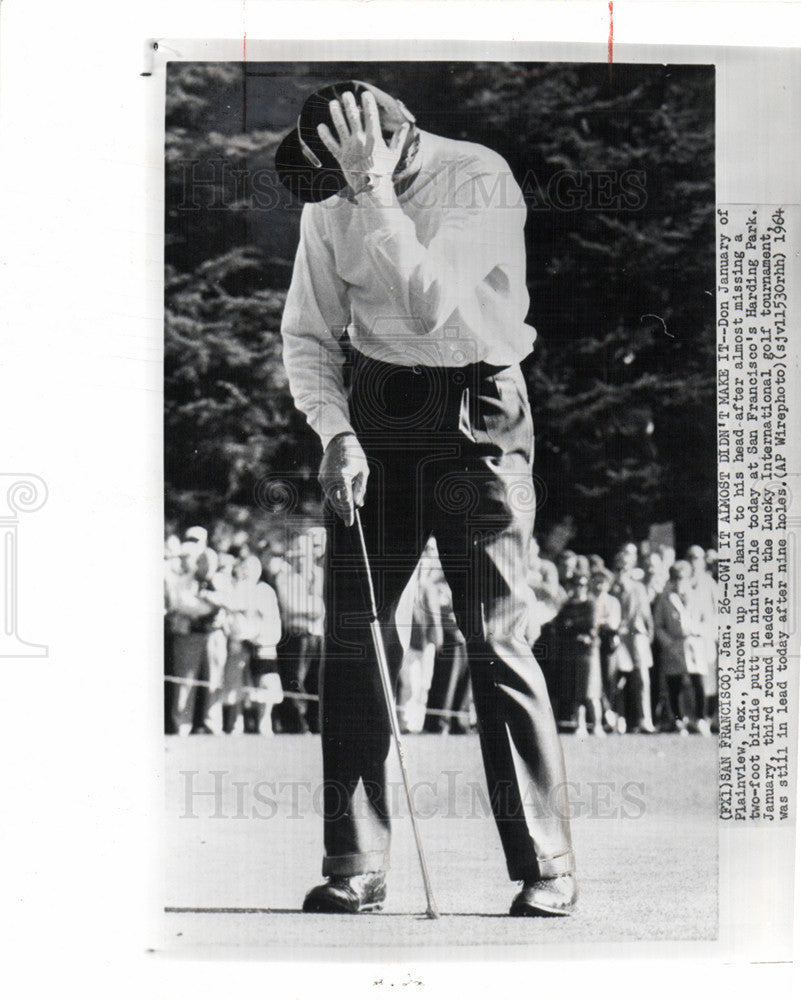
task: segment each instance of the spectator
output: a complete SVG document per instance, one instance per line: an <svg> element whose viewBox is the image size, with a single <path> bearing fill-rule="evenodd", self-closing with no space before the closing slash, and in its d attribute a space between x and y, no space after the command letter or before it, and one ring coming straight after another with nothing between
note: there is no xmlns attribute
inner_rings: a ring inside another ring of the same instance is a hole
<svg viewBox="0 0 801 1000"><path fill-rule="evenodd" d="M694 617L700 624L707 667L705 674L705 693L709 715L714 718L716 714L717 704L718 670L718 609L717 586L712 576L708 571L706 553L699 545L692 545L687 552L687 559L691 568L688 597L688 604Z"/></svg>
<svg viewBox="0 0 801 1000"><path fill-rule="evenodd" d="M591 554L588 558L590 580L595 573L604 572L606 569L605 563L602 557L597 554Z"/></svg>
<svg viewBox="0 0 801 1000"><path fill-rule="evenodd" d="M455 618L451 592L441 571L435 585L434 611L439 621L439 632L440 642L435 653L433 674L427 700L427 711L424 728L426 732L462 734L469 731L469 723L465 720L469 713L470 697L469 671L466 644Z"/></svg>
<svg viewBox="0 0 801 1000"><path fill-rule="evenodd" d="M576 555L575 560L575 567L574 578L584 578L588 581L591 570L589 558L584 555Z"/></svg>
<svg viewBox="0 0 801 1000"><path fill-rule="evenodd" d="M578 575L574 580L573 591L561 610L563 669L573 688L570 694L570 715L576 722L576 734L581 737L587 737L587 707L592 711L595 735L604 735L600 699L600 664L597 657L593 655L597 637L595 602L589 591L587 575Z"/></svg>
<svg viewBox="0 0 801 1000"><path fill-rule="evenodd" d="M230 605L231 587L231 577L227 569L219 569L219 557L214 550L206 548L198 557L197 568L201 596L215 611L199 623L205 635L205 644L201 675L207 686L200 692L197 700L192 730L193 734L214 734L222 731L222 691L228 650L227 621L227 612Z"/></svg>
<svg viewBox="0 0 801 1000"><path fill-rule="evenodd" d="M623 731L633 726L641 732L654 733L650 697L650 672L653 662L651 645L653 641L653 623L651 610L644 584L635 576L637 552L636 546L630 543L619 550L615 560L616 580L612 591L621 604L621 624L619 630L621 645L617 652L618 675L625 674L626 678L618 677L618 690L626 689L625 716L619 715L618 728Z"/></svg>
<svg viewBox="0 0 801 1000"><path fill-rule="evenodd" d="M621 623L621 604L610 592L614 577L607 569L595 571L591 579L591 587L595 600L595 617L598 636L596 646L596 652L601 682L601 699L604 719L611 730L616 727L617 717L611 706L615 703L613 683L616 678L616 654L620 644L619 631Z"/></svg>
<svg viewBox="0 0 801 1000"><path fill-rule="evenodd" d="M706 672L706 657L704 649L703 626L695 616L691 604L691 566L681 559L672 565L669 572L669 581L663 593L657 600L654 613L655 632L661 651L671 710L675 721L675 729L685 736L690 726L705 737L711 733L705 713L704 676ZM692 720L688 718L682 704L682 696L688 689L691 703Z"/></svg>
<svg viewBox="0 0 801 1000"><path fill-rule="evenodd" d="M565 549L557 556L556 563L559 583L567 595L570 593L577 570L577 557L576 553L569 549Z"/></svg>
<svg viewBox="0 0 801 1000"><path fill-rule="evenodd" d="M234 533L231 540L230 550L239 560L243 560L253 554L249 536L246 531L240 530Z"/></svg>
<svg viewBox="0 0 801 1000"><path fill-rule="evenodd" d="M664 590L668 577L668 572L664 565L661 555L657 551L652 551L645 558L643 581L649 601L652 605Z"/></svg>
<svg viewBox="0 0 801 1000"><path fill-rule="evenodd" d="M265 582L261 582L262 566L258 556L250 555L238 563L235 570L229 640L229 653L226 665L226 684L228 716L225 731L240 731L238 718L240 703L242 708L244 728L250 732L272 735L272 708L283 698L277 663L277 645L281 637L281 621L275 590ZM245 684L252 690L242 698L242 689Z"/></svg>
<svg viewBox="0 0 801 1000"><path fill-rule="evenodd" d="M208 660L210 685L206 699L203 731L231 733L236 726L242 685L241 669L238 676L235 664L242 651L239 639L232 633L235 599L235 579L238 562L236 557L230 550L216 555L209 549L212 554L212 563L216 558L217 568L209 567L205 590L205 599L218 608L213 627L209 634ZM237 731L241 732L241 720Z"/></svg>
<svg viewBox="0 0 801 1000"><path fill-rule="evenodd" d="M642 581L644 577L644 572L639 566L639 550L637 545L632 542L627 542L618 551L616 558L622 556L627 564L627 572L631 578L638 581Z"/></svg>
<svg viewBox="0 0 801 1000"><path fill-rule="evenodd" d="M559 625L557 615L568 597L560 581L563 576L570 580L575 569L575 554L567 550L562 553L561 567L542 556L537 539L532 537L529 550L528 581L531 596L528 638L543 673L554 713L558 716L560 681Z"/></svg>
<svg viewBox="0 0 801 1000"><path fill-rule="evenodd" d="M184 533L183 538L183 546L190 554L196 563L200 556L207 550L208 544L208 534L205 528L198 526L189 527Z"/></svg>
<svg viewBox="0 0 801 1000"><path fill-rule="evenodd" d="M283 621L283 636L277 653L283 691L297 697L285 700L273 710L273 724L276 731L303 733L319 728L316 710L310 713L308 700L304 696L317 693L325 614L323 599L323 573L319 561L319 548L315 550L315 539L307 535L299 535L283 560L275 560L271 563L274 573L274 582Z"/></svg>
<svg viewBox="0 0 801 1000"><path fill-rule="evenodd" d="M197 541L191 540L182 546L180 572L169 571L165 580L165 624L171 651L170 666L173 675L187 682L173 684L168 709L168 732L182 736L188 736L192 729L198 689L196 682L200 680L205 658L207 641L207 623L216 613L215 607L203 599L201 591L201 580L205 567L199 571Z"/></svg>
<svg viewBox="0 0 801 1000"><path fill-rule="evenodd" d="M175 585L182 571L181 541L178 535L171 533L165 537L164 561L165 622L164 627L164 669L165 677L174 677L173 664L173 637L169 626L168 611L168 594ZM175 689L172 681L165 679L164 690L164 714L165 734L175 734L172 719L172 706L174 699Z"/></svg>
<svg viewBox="0 0 801 1000"><path fill-rule="evenodd" d="M650 699L653 719L660 724L670 716L667 691L661 661L661 645L655 642L652 647L653 661L651 672ZM643 581L653 615L656 602L666 586L668 578L668 571L659 552L652 550L645 556Z"/></svg>
<svg viewBox="0 0 801 1000"><path fill-rule="evenodd" d="M165 542L164 556L165 560L165 572L170 573L177 574L181 573L182 545L179 535L171 534L166 537Z"/></svg>
<svg viewBox="0 0 801 1000"><path fill-rule="evenodd" d="M676 556L675 550L672 546L665 544L661 544L656 548L662 560L664 571L667 574L671 565L675 562Z"/></svg>
<svg viewBox="0 0 801 1000"><path fill-rule="evenodd" d="M575 721L576 658L571 635L573 627L571 618L573 609L571 603L575 596L579 577L574 573L561 576L564 599L556 616L547 628L543 630L539 643L534 647L537 657L544 659L547 667L544 673L554 714L559 723L566 723ZM569 553L570 557L575 564L575 554Z"/></svg>

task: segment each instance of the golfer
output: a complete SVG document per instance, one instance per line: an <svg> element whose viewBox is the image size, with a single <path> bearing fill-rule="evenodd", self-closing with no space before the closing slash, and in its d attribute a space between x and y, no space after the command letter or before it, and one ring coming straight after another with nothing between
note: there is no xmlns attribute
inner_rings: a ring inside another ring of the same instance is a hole
<svg viewBox="0 0 801 1000"><path fill-rule="evenodd" d="M381 908L389 869L390 805L384 778L391 731L371 641L364 571L354 517L360 507L389 664L397 677L402 653L394 611L428 538L434 535L459 626L465 638L489 793L511 880L523 883L510 905L512 915L566 915L574 909L577 895L568 817L563 756L541 670L525 641L527 606L526 558L533 525L533 427L520 362L531 350L535 331L523 323L528 309L523 231L526 212L521 194L503 158L486 148L425 133L402 103L369 84L348 80L312 94L275 156L279 178L303 202L300 241L282 323L284 359L294 400L324 445L319 479L328 502L326 590L327 621L321 698L324 795L324 883L309 891L305 911L354 913Z"/></svg>

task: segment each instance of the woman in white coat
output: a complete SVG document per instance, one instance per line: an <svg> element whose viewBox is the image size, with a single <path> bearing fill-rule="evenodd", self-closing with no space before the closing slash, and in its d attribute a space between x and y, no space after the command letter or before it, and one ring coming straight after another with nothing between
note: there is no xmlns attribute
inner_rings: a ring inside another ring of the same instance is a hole
<svg viewBox="0 0 801 1000"><path fill-rule="evenodd" d="M703 625L693 612L692 604L688 605L690 586L691 566L681 559L670 567L668 584L654 606L654 623L656 638L660 646L671 711L676 721L676 729L684 735L691 730L706 736L711 734L705 711L704 678L708 669L704 646ZM685 692L688 697L682 705L682 696Z"/></svg>

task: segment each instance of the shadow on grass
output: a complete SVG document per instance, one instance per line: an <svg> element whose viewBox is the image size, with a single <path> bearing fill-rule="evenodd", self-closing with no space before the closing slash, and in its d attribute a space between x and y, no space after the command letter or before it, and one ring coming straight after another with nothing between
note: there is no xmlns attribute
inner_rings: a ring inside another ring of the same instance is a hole
<svg viewBox="0 0 801 1000"><path fill-rule="evenodd" d="M313 916L336 917L358 917L363 920L373 917L390 918L400 917L421 920L432 920L424 913L376 911L360 914L306 914L299 908L228 907L187 907L165 906L163 912L174 914L196 914L200 915L215 914L247 915L252 914L279 915L301 915L307 918ZM439 917L468 917L501 918L508 917L508 913L450 912L442 912Z"/></svg>

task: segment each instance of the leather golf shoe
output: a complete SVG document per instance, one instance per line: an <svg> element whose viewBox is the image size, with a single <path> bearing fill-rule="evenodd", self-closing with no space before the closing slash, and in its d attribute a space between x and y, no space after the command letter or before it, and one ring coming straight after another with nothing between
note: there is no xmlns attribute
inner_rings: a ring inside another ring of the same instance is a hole
<svg viewBox="0 0 801 1000"><path fill-rule="evenodd" d="M574 911L578 896L577 884L573 874L565 874L550 878L543 878L524 882L523 887L513 901L510 910L510 916L568 916Z"/></svg>
<svg viewBox="0 0 801 1000"><path fill-rule="evenodd" d="M327 882L310 890L303 903L303 911L309 913L342 913L355 914L380 910L386 896L385 872L369 872L352 876L330 876Z"/></svg>

